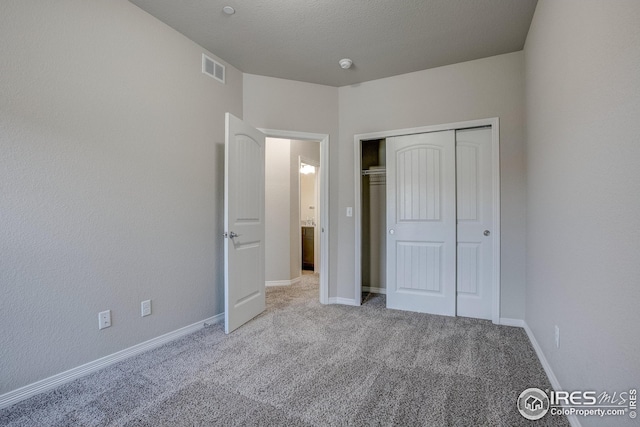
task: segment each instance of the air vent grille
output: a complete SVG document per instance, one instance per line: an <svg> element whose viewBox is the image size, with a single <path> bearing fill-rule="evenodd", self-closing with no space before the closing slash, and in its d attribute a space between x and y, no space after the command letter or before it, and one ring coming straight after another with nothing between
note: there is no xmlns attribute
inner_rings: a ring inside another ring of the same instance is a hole
<svg viewBox="0 0 640 427"><path fill-rule="evenodd" d="M214 78L222 83L225 83L225 67L221 64L209 57L204 54L202 56L202 72Z"/></svg>

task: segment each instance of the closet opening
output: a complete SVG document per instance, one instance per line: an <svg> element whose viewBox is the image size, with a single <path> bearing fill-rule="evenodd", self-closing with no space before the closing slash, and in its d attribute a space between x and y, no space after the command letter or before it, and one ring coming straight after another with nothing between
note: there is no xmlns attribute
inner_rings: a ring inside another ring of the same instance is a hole
<svg viewBox="0 0 640 427"><path fill-rule="evenodd" d="M360 210L361 260L360 265L362 290L361 301L366 302L376 294L386 294L386 139L377 139L375 140L361 141L361 155L360 186L361 190Z"/></svg>

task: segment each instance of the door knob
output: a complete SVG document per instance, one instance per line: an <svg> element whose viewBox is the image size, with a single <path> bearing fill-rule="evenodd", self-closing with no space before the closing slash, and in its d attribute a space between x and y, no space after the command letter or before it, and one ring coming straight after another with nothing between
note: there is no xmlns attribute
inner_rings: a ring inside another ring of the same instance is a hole
<svg viewBox="0 0 640 427"><path fill-rule="evenodd" d="M239 235L232 231L228 233L226 232L224 232L223 236L226 238L232 238L232 239L239 236Z"/></svg>
<svg viewBox="0 0 640 427"><path fill-rule="evenodd" d="M488 236L492 233L488 230L484 230L484 233L483 231L484 236Z"/></svg>
<svg viewBox="0 0 640 427"><path fill-rule="evenodd" d="M395 233L394 229L390 229L389 232L389 234L393 235Z"/></svg>

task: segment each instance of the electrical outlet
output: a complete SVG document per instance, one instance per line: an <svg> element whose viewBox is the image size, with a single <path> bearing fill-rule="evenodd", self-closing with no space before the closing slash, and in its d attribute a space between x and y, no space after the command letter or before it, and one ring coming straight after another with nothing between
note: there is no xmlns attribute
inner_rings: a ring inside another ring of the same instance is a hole
<svg viewBox="0 0 640 427"><path fill-rule="evenodd" d="M110 310L105 310L107 311L100 312L99 315L99 329L103 329L107 328L111 326L111 314Z"/></svg>
<svg viewBox="0 0 640 427"><path fill-rule="evenodd" d="M147 316L151 314L151 300L146 300L141 302L141 316L143 317Z"/></svg>
<svg viewBox="0 0 640 427"><path fill-rule="evenodd" d="M559 328L556 324L555 327L555 340L556 348L559 348L560 332Z"/></svg>

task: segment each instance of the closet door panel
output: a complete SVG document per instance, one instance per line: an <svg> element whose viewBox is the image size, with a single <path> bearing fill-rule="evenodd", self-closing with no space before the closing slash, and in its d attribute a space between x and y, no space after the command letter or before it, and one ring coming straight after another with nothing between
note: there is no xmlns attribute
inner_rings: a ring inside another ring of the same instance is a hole
<svg viewBox="0 0 640 427"><path fill-rule="evenodd" d="M454 316L456 312L456 264L455 131L446 131L387 138L387 167L387 304L389 308Z"/></svg>
<svg viewBox="0 0 640 427"><path fill-rule="evenodd" d="M495 228L493 222L492 157L492 129L464 129L456 132L456 161L458 218L457 233L458 258L457 263L457 315L461 316L488 319L492 319L493 283L493 239L492 232Z"/></svg>

